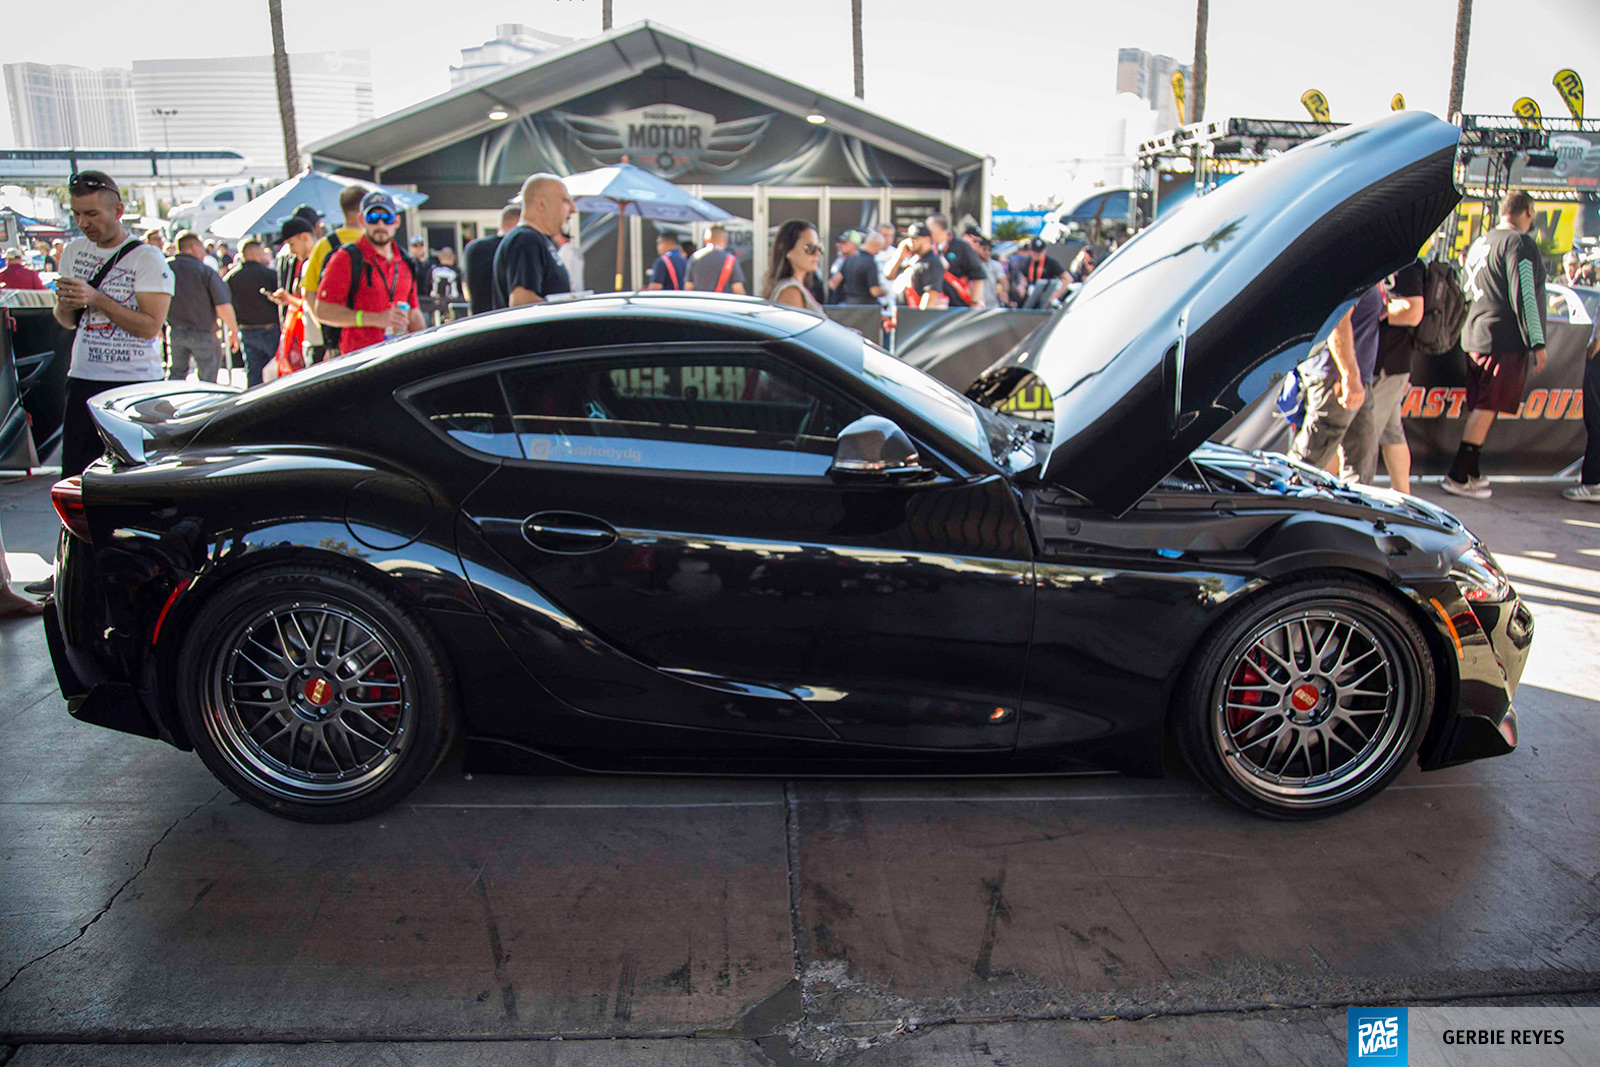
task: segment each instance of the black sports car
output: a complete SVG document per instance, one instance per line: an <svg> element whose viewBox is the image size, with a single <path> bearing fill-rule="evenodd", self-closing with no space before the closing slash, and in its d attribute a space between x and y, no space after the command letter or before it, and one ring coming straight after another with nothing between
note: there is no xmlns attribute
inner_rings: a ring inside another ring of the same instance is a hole
<svg viewBox="0 0 1600 1067"><path fill-rule="evenodd" d="M453 735L465 734L471 767L539 765L630 772L993 774L1092 765L1158 775L1169 738L1201 778L1247 809L1288 818L1334 813L1373 796L1415 756L1426 769L1512 751L1518 737L1511 702L1531 637L1531 618L1486 549L1450 515L1416 499L1344 484L1282 458L1208 447L1205 439L1295 361L1362 289L1410 258L1458 199L1450 178L1458 130L1424 114L1408 113L1322 137L1196 201L1119 250L1045 329L960 395L831 322L752 299L676 293L612 296L486 315L406 337L247 392L170 382L125 387L94 401L106 456L53 493L63 521L48 636L62 688L77 718L191 747L243 799L288 817L325 822L364 816L396 802L432 772ZM1043 388L1054 419L1026 421L998 410Z"/></svg>

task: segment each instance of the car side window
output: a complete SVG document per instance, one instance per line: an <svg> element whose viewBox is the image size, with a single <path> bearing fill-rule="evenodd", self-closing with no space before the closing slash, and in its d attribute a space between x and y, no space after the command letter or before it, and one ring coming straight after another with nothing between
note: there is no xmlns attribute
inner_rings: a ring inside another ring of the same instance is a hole
<svg viewBox="0 0 1600 1067"><path fill-rule="evenodd" d="M1555 321L1566 322L1570 316L1566 295L1556 292L1547 293L1547 321Z"/></svg>
<svg viewBox="0 0 1600 1067"><path fill-rule="evenodd" d="M612 356L550 366L532 366L503 373L511 420L526 458L540 461L701 472L814 476L827 474L839 431L866 412L858 403L764 354L673 354L626 357Z"/></svg>
<svg viewBox="0 0 1600 1067"><path fill-rule="evenodd" d="M495 456L522 458L523 454L517 442L496 374L485 374L440 385L410 396L410 403L430 426L468 448Z"/></svg>

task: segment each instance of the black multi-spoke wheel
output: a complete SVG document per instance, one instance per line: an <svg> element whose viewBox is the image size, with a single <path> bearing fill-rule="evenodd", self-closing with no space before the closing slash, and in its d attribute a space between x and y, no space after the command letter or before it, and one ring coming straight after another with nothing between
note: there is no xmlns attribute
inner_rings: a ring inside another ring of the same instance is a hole
<svg viewBox="0 0 1600 1067"><path fill-rule="evenodd" d="M278 814L311 821L337 821L362 817L392 804L420 783L437 763L450 733L449 689L440 660L423 628L383 591L364 581L328 569L285 567L251 574L217 593L195 619L179 659L180 706L192 741L209 767L242 798Z"/></svg>
<svg viewBox="0 0 1600 1067"><path fill-rule="evenodd" d="M1289 818L1324 815L1351 807L1375 794L1401 771L1420 743L1434 698L1434 668L1424 637L1402 607L1377 590L1353 581L1335 580L1291 586L1263 596L1226 621L1202 646L1178 708L1177 735L1185 757L1198 774L1227 796L1253 811Z"/></svg>

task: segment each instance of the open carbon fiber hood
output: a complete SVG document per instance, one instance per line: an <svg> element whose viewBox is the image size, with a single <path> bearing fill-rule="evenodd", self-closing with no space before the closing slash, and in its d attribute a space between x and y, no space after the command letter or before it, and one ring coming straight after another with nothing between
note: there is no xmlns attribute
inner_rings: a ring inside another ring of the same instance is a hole
<svg viewBox="0 0 1600 1067"><path fill-rule="evenodd" d="M1459 129L1423 112L1404 112L1323 135L1231 181L1146 230L1102 264L1062 314L989 371L970 394L992 400L1030 372L1044 382L1053 398L1055 426L1045 477L1117 515L1129 508L1152 487L1308 351L1362 291L1412 259L1460 198L1452 179Z"/></svg>

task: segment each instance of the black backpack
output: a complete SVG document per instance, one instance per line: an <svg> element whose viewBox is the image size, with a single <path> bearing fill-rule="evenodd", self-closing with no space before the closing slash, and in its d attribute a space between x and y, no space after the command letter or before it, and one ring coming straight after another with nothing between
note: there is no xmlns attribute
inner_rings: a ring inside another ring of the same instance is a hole
<svg viewBox="0 0 1600 1067"><path fill-rule="evenodd" d="M1457 348L1468 307L1454 264L1444 259L1437 259L1427 264L1425 272L1423 318L1413 330L1413 341L1416 351L1428 356L1443 354Z"/></svg>
<svg viewBox="0 0 1600 1067"><path fill-rule="evenodd" d="M348 308L354 309L354 301L363 272L367 269L363 256L357 244L343 245L336 231L327 235L332 247L323 264L324 273L334 256L342 250L349 258L351 263L350 285L343 303ZM321 324L326 348L338 348L342 334L342 328L326 324Z"/></svg>

